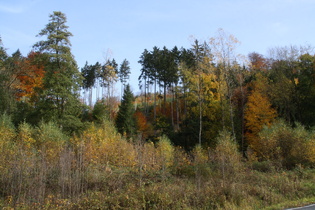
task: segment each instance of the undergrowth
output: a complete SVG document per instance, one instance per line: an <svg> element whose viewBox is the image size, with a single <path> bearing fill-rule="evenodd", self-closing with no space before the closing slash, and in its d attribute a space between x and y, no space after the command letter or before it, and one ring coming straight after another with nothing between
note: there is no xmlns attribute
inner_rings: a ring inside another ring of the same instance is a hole
<svg viewBox="0 0 315 210"><path fill-rule="evenodd" d="M313 202L315 195L315 170L306 168L300 165L291 170L282 168L270 161L259 162L243 160L239 153L236 145L228 132L222 132L217 139L217 146L213 148L207 148L197 147L189 153L180 148L174 147L164 135L156 144L139 140L126 140L118 134L111 123L105 121L101 126L91 125L82 135L70 138L63 135L54 123L42 124L38 129L23 123L16 131L7 118L2 118L0 124L0 185L0 209L157 209L282 209L286 207Z"/></svg>

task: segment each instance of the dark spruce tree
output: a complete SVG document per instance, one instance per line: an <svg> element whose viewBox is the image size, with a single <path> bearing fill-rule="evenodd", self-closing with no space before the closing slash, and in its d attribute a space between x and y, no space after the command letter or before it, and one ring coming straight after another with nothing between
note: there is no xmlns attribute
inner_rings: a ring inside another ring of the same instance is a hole
<svg viewBox="0 0 315 210"><path fill-rule="evenodd" d="M46 40L40 41L34 45L34 50L40 52L46 60L45 70L44 85L43 91L40 94L40 100L37 106L38 110L41 114L41 118L47 121L56 121L63 130L71 133L80 128L82 124L79 118L82 109L82 105L79 100L79 88L81 85L82 79L75 60L71 52L71 44L69 39L72 35L72 33L68 31L68 27L66 24L67 20L66 15L61 12L56 11L48 17L50 17L49 22L43 30L37 35L41 37L46 37Z"/></svg>
<svg viewBox="0 0 315 210"><path fill-rule="evenodd" d="M125 88L123 96L119 109L116 120L116 126L119 133L123 135L126 135L127 138L129 138L133 135L135 131L135 127L134 112L135 112L133 104L134 100L134 97L129 84L127 84Z"/></svg>

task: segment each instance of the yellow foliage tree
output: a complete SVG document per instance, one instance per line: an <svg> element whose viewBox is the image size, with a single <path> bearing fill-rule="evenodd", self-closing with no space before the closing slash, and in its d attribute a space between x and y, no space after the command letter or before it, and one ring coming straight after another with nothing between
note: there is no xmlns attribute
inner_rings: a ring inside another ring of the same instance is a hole
<svg viewBox="0 0 315 210"><path fill-rule="evenodd" d="M213 133L213 129L207 129L211 126L208 126L209 122L217 122L218 120L216 114L220 108L220 103L219 84L217 76L215 74L215 69L213 65L211 65L212 59L206 56L202 58L202 62L199 62L198 70L182 68L182 72L187 83L187 88L190 90L187 94L187 98L191 112L195 116L199 116L199 144L208 144L214 139L212 139L216 134ZM201 138L202 138L204 142L201 142ZM214 126L212 123L212 127Z"/></svg>

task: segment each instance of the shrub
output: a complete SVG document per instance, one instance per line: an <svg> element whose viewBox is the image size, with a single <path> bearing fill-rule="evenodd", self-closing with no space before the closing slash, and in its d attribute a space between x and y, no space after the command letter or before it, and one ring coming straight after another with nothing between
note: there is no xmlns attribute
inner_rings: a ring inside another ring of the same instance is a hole
<svg viewBox="0 0 315 210"><path fill-rule="evenodd" d="M8 115L4 114L0 116L0 174L6 173L7 171L7 166L11 164L10 163L13 157L15 150L15 145L14 140L16 136L16 134L14 126L11 121L11 119Z"/></svg>
<svg viewBox="0 0 315 210"><path fill-rule="evenodd" d="M116 131L115 127L110 121L104 120L102 124L98 126L92 124L82 135L79 139L72 141L78 146L83 144L84 155L86 159L88 165L92 167L96 167L100 166L105 167L106 165L119 166L125 166L130 167L136 165L135 161L136 155L132 144L121 138L121 137Z"/></svg>
<svg viewBox="0 0 315 210"><path fill-rule="evenodd" d="M18 128L17 142L25 151L30 152L35 146L36 141L34 137L35 129L27 123L23 122L25 123L21 123Z"/></svg>
<svg viewBox="0 0 315 210"><path fill-rule="evenodd" d="M175 147L174 150L174 154L173 163L171 169L171 173L174 175L182 177L193 177L194 175L194 171L191 158L183 148L179 147Z"/></svg>
<svg viewBox="0 0 315 210"><path fill-rule="evenodd" d="M12 122L11 121L11 117L6 114L2 114L4 115L0 115L0 143L3 144L6 142L12 141L12 140L15 136L16 135L14 126Z"/></svg>
<svg viewBox="0 0 315 210"><path fill-rule="evenodd" d="M161 136L158 143L157 142L157 147L161 162L161 165L164 170L166 167L170 167L173 163L174 155L174 149L170 141L165 135Z"/></svg>
<svg viewBox="0 0 315 210"><path fill-rule="evenodd" d="M229 132L225 130L221 131L217 139L217 145L214 152L215 152L215 160L219 166L219 170L221 174L223 177L228 176L233 176L238 173L242 170L241 156L239 152L238 151L236 142L234 140Z"/></svg>
<svg viewBox="0 0 315 210"><path fill-rule="evenodd" d="M298 124L293 128L281 119L270 127L264 127L262 131L259 134L259 142L260 146L258 151L258 155L261 160L270 160L277 164L278 161L283 167L292 168L299 164L306 166L314 166L315 162L315 140L314 135L311 131L307 131L302 125Z"/></svg>
<svg viewBox="0 0 315 210"><path fill-rule="evenodd" d="M69 139L61 130L55 123L51 122L46 123L42 122L37 129L35 137L36 141L36 145L39 152L46 161L50 164L57 163L59 160L60 153L65 145Z"/></svg>
<svg viewBox="0 0 315 210"><path fill-rule="evenodd" d="M102 123L102 121L109 118L109 109L107 105L106 107L105 100L99 100L95 103L94 108L92 112L93 119L98 123Z"/></svg>

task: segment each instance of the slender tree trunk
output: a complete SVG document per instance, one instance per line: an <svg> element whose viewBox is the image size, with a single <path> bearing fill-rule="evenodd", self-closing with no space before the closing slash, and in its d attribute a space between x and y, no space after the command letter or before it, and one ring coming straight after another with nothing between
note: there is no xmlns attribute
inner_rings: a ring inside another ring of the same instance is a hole
<svg viewBox="0 0 315 210"><path fill-rule="evenodd" d="M104 84L104 80L102 83L103 85L101 85L100 95L101 95L100 99L105 99L106 98L104 93L105 89Z"/></svg>
<svg viewBox="0 0 315 210"><path fill-rule="evenodd" d="M175 90L175 95L176 109L176 130L179 130L179 102L180 100L178 98L177 87Z"/></svg>
<svg viewBox="0 0 315 210"><path fill-rule="evenodd" d="M245 130L244 123L244 110L245 96L243 86L243 79L241 74L240 76L240 80L241 96L241 144L243 156L245 157L244 139L244 134Z"/></svg>
<svg viewBox="0 0 315 210"><path fill-rule="evenodd" d="M232 96L229 92L229 96L230 112L230 116L232 131L232 135L236 141L235 130L234 122L233 107L232 100Z"/></svg>
<svg viewBox="0 0 315 210"><path fill-rule="evenodd" d="M224 79L222 79L222 75L221 75L222 73L220 69L219 72L220 70L219 77L219 82L220 98L221 109L222 121L222 127L225 128L225 120L224 105L223 101L224 95L222 84L224 81Z"/></svg>
<svg viewBox="0 0 315 210"><path fill-rule="evenodd" d="M199 88L198 86L199 92L198 96L199 104L199 145L201 146L202 129L202 105L201 90L201 77L199 74L199 85L198 83Z"/></svg>
<svg viewBox="0 0 315 210"><path fill-rule="evenodd" d="M184 84L184 115L186 119L187 111L187 102L186 97L187 99L186 94L186 87Z"/></svg>
<svg viewBox="0 0 315 210"><path fill-rule="evenodd" d="M156 120L156 80L155 78L154 85L154 123Z"/></svg>
<svg viewBox="0 0 315 210"><path fill-rule="evenodd" d="M163 87L164 91L164 111L163 109L165 116L166 114L166 86L165 82Z"/></svg>
<svg viewBox="0 0 315 210"><path fill-rule="evenodd" d="M124 85L122 83L121 88L120 99L122 99L123 89L124 91Z"/></svg>
<svg viewBox="0 0 315 210"><path fill-rule="evenodd" d="M225 78L227 85L227 92L229 99L229 104L230 118L232 131L232 135L235 140L236 140L235 132L234 119L233 111L232 94L232 83L230 79L229 79L227 74L225 72ZM228 70L224 71L227 72L229 72L231 75L232 71L229 69L231 68L229 64L228 66Z"/></svg>
<svg viewBox="0 0 315 210"><path fill-rule="evenodd" d="M92 107L92 99L93 93L93 89L94 88L90 87L89 92L89 106Z"/></svg>
<svg viewBox="0 0 315 210"><path fill-rule="evenodd" d="M99 80L97 80L96 83L96 100L99 100Z"/></svg>
<svg viewBox="0 0 315 210"><path fill-rule="evenodd" d="M145 92L144 91L145 99L144 103L146 103L144 105L145 109L145 113L148 114L148 112L147 108L148 110L147 105L147 90L148 86L147 88L147 82L145 78L144 86L144 90Z"/></svg>
<svg viewBox="0 0 315 210"><path fill-rule="evenodd" d="M87 92L84 88L83 90L83 96L82 97L84 105L85 104L87 104Z"/></svg>
<svg viewBox="0 0 315 210"><path fill-rule="evenodd" d="M107 87L107 103L109 110L109 117L111 121L112 119L112 112L111 114L112 110L112 104L110 102L110 92L111 88L110 90L111 84L112 83L108 82Z"/></svg>
<svg viewBox="0 0 315 210"><path fill-rule="evenodd" d="M171 105L171 118L172 124L173 130L175 126L174 123L174 107L173 109L174 103L174 92L173 92L172 97L172 101L170 105ZM174 90L172 87L173 91L175 91Z"/></svg>

